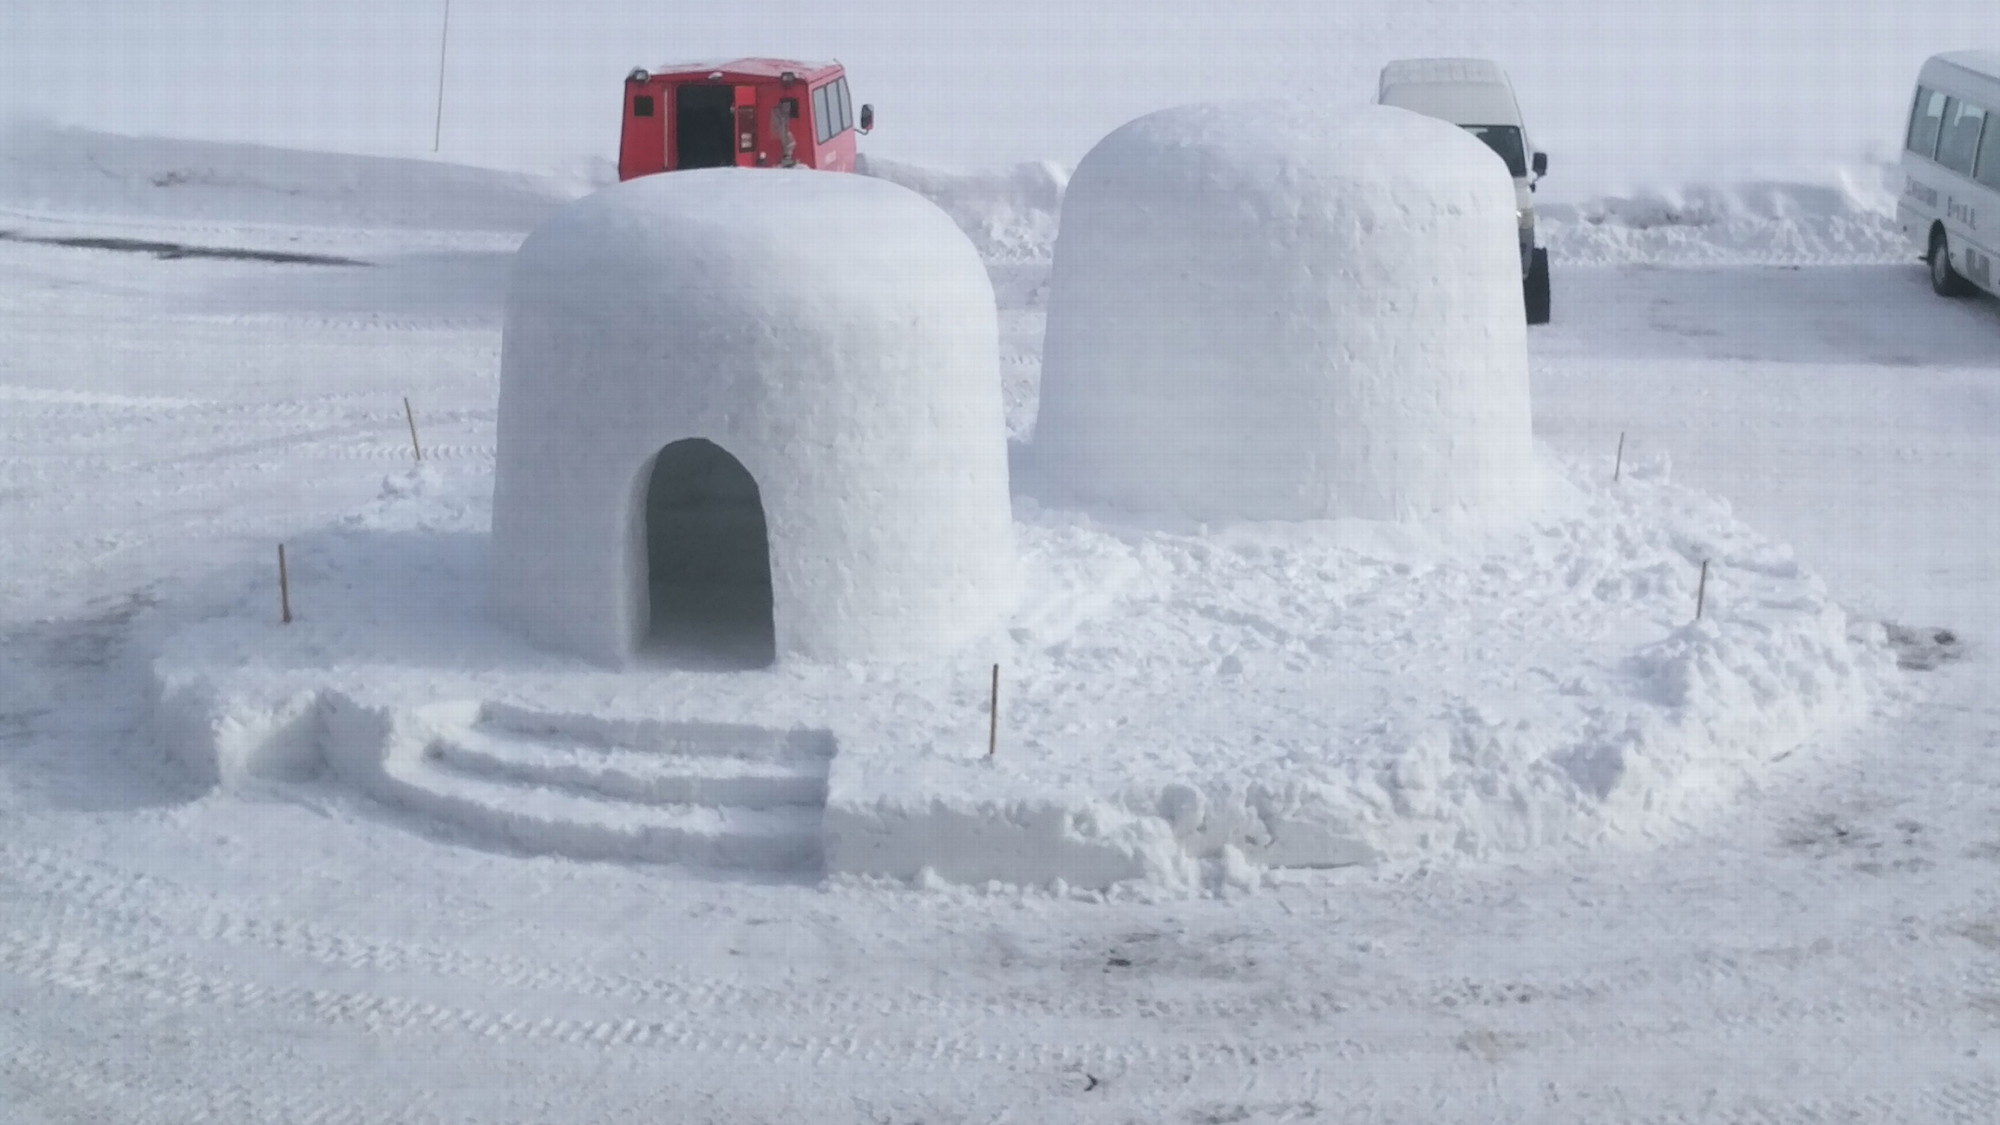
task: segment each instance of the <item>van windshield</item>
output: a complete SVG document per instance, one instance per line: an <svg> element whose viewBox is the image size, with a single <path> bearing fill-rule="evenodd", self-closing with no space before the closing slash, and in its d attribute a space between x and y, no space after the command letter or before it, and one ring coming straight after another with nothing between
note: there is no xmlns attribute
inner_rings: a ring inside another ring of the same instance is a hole
<svg viewBox="0 0 2000 1125"><path fill-rule="evenodd" d="M1523 179L1528 175L1521 129L1515 126L1465 125L1465 129L1483 141L1505 161L1512 176Z"/></svg>

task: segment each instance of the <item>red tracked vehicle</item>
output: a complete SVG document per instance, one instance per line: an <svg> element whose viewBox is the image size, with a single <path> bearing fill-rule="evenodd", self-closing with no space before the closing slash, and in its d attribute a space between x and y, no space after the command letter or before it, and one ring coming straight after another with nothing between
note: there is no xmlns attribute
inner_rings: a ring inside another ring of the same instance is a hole
<svg viewBox="0 0 2000 1125"><path fill-rule="evenodd" d="M620 181L659 172L708 167L807 167L838 171L854 171L857 133L869 132L873 123L872 105L853 105L843 67L837 63L811 63L776 59L748 58L725 62L677 64L660 70L635 69L626 78L619 164Z"/></svg>

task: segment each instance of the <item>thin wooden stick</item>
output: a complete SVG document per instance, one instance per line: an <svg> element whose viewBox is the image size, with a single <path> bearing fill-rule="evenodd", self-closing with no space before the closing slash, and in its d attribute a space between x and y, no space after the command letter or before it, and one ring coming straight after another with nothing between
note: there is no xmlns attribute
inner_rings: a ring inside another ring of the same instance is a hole
<svg viewBox="0 0 2000 1125"><path fill-rule="evenodd" d="M1705 598L1705 589L1709 568L1709 560L1703 559L1701 573L1698 586L1697 605L1695 617L1697 621L1702 618Z"/></svg>
<svg viewBox="0 0 2000 1125"><path fill-rule="evenodd" d="M989 733L989 748L987 757L991 760L997 753L997 727L999 676L1000 668L997 663L992 666L992 676Z"/></svg>
<svg viewBox="0 0 2000 1125"><path fill-rule="evenodd" d="M292 615L289 603L288 576L284 544L280 543L277 549L281 599L281 623L290 624L292 620Z"/></svg>
<svg viewBox="0 0 2000 1125"><path fill-rule="evenodd" d="M1621 431L1618 444L1616 462L1614 470L1614 482L1619 481L1622 471L1622 453L1625 442L1626 434Z"/></svg>
<svg viewBox="0 0 2000 1125"><path fill-rule="evenodd" d="M423 458L421 447L418 441L417 429L414 422L413 410L407 395L403 399L406 410L406 418L408 422L416 461L421 462Z"/></svg>

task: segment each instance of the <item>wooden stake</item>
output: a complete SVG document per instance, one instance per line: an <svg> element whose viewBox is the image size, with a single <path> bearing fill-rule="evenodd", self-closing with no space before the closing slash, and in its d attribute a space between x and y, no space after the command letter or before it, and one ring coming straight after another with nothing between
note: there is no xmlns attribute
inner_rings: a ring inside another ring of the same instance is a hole
<svg viewBox="0 0 2000 1125"><path fill-rule="evenodd" d="M1000 667L996 662L992 669L988 759L995 757L997 750L997 726L999 675Z"/></svg>
<svg viewBox="0 0 2000 1125"><path fill-rule="evenodd" d="M289 604L288 577L284 544L280 543L277 549L281 599L281 623L288 624L292 622L292 615Z"/></svg>
<svg viewBox="0 0 2000 1125"><path fill-rule="evenodd" d="M1709 560L1703 559L1700 579L1698 584L1697 605L1695 617L1697 621L1702 618L1705 598L1705 587L1709 569Z"/></svg>
<svg viewBox="0 0 2000 1125"><path fill-rule="evenodd" d="M423 457L414 420L413 410L407 395L403 399L406 410L406 418L408 422L416 461L421 462Z"/></svg>
<svg viewBox="0 0 2000 1125"><path fill-rule="evenodd" d="M1618 444L1616 461L1614 471L1614 482L1619 481L1622 471L1622 453L1625 442L1626 433L1621 431Z"/></svg>

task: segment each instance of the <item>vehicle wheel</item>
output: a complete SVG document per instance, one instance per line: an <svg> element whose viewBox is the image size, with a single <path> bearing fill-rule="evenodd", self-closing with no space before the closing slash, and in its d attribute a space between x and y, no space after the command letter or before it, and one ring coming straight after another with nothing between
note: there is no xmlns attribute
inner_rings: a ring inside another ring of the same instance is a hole
<svg viewBox="0 0 2000 1125"><path fill-rule="evenodd" d="M1927 258L1931 283L1934 292L1940 296L1956 298L1968 295L1973 288L1950 264L1947 237L1941 229L1933 233Z"/></svg>
<svg viewBox="0 0 2000 1125"><path fill-rule="evenodd" d="M1547 324L1551 318L1551 292L1547 248L1536 248L1532 254L1530 271L1524 281L1524 289L1527 323L1534 325Z"/></svg>

